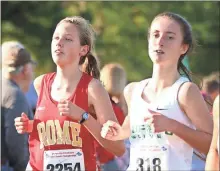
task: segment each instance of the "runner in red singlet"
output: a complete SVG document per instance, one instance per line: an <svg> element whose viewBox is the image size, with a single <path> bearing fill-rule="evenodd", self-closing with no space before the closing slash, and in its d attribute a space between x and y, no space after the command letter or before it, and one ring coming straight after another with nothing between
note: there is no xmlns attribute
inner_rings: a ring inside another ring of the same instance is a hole
<svg viewBox="0 0 220 171"><path fill-rule="evenodd" d="M102 125L108 120L112 120L117 121L108 95L99 80L99 71L96 59L92 54L93 43L93 31L91 25L83 18L75 16L66 18L59 22L55 30L52 40L51 47L52 57L54 62L57 66L57 72L46 74L35 79L34 85L39 97L34 120L29 120L24 113L19 117L15 119L15 125L18 133L30 133L29 142L30 160L27 169L36 171L45 170L53 171L54 170L71 170L75 171L88 170L96 170L96 162L94 144L95 139L104 147L111 151L114 155L121 156L125 151L124 143L121 141L114 142L106 140L100 135ZM89 114L89 108L94 108L96 116ZM79 68L86 62L83 73Z"/></svg>

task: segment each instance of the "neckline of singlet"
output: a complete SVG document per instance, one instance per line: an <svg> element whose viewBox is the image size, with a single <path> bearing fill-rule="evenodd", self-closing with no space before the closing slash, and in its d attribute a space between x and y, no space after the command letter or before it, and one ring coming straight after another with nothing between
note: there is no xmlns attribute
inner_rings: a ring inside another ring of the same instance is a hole
<svg viewBox="0 0 220 171"><path fill-rule="evenodd" d="M58 104L58 100L57 102L56 100L52 98L51 93L52 84L55 78L56 74L57 73L54 73L49 81L49 85L47 90L48 96L52 103L56 105ZM71 95L67 100L70 101L74 98L74 94L75 95L77 90L82 83L81 83L84 77L85 77L85 73L82 73L81 77L78 82L75 89L73 91Z"/></svg>
<svg viewBox="0 0 220 171"><path fill-rule="evenodd" d="M147 87L151 79L152 81L152 78L147 78L149 79L144 80L143 85L142 83L141 88L139 92L140 98L142 103L148 106L155 104L157 104L155 103L159 100L157 99L160 99L161 95L163 95L163 93L162 93L154 100L150 102L148 102L142 97L144 89ZM168 87L166 91L170 90L175 85L183 79L184 79L186 78L181 76L169 87Z"/></svg>

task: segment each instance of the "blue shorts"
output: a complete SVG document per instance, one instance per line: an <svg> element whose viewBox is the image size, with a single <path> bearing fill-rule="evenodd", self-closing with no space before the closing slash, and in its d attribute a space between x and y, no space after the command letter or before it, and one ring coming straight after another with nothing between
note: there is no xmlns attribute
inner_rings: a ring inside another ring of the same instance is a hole
<svg viewBox="0 0 220 171"><path fill-rule="evenodd" d="M205 161L200 158L195 154L193 152L192 162L191 171L204 171L205 169Z"/></svg>

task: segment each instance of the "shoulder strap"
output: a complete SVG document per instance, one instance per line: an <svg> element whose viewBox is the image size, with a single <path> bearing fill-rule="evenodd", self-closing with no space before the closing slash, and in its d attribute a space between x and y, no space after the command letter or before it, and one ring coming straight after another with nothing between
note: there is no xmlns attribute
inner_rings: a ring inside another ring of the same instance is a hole
<svg viewBox="0 0 220 171"><path fill-rule="evenodd" d="M48 93L44 94L44 92L47 88L47 84L48 85L51 78L51 77L55 75L55 73L47 73L49 74L45 74L43 77L42 82L41 80L41 85L39 94L36 107L38 106L44 95L45 95Z"/></svg>
<svg viewBox="0 0 220 171"><path fill-rule="evenodd" d="M143 80L137 83L137 84L134 88L131 95L131 102L137 100L135 98L140 95L142 94L144 88L148 83L150 79L147 79Z"/></svg>
<svg viewBox="0 0 220 171"><path fill-rule="evenodd" d="M171 91L176 92L175 94L175 98L178 102L178 97L179 91L183 84L190 81L188 78L184 77L180 77L174 84L173 86L173 90Z"/></svg>
<svg viewBox="0 0 220 171"><path fill-rule="evenodd" d="M87 112L89 107L88 104L88 86L90 82L90 81L94 78L89 75L85 73L83 73L82 78L81 78L79 83L78 84L77 88L73 97L71 100L75 102L76 104L82 106Z"/></svg>

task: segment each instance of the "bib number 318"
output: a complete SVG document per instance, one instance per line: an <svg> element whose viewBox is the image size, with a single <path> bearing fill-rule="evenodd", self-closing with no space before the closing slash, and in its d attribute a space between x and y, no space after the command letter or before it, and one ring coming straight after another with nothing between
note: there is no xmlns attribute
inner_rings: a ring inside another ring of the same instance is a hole
<svg viewBox="0 0 220 171"><path fill-rule="evenodd" d="M73 164L71 163L60 163L55 165L53 164L48 164L46 167L47 170L50 171L55 171L53 170L61 171L65 171L63 170L68 171L81 171L80 163L75 163L73 167Z"/></svg>
<svg viewBox="0 0 220 171"><path fill-rule="evenodd" d="M144 159L142 158L138 158L137 161L137 166L136 171L161 171L161 162L160 158L154 158L152 159L148 158Z"/></svg>

